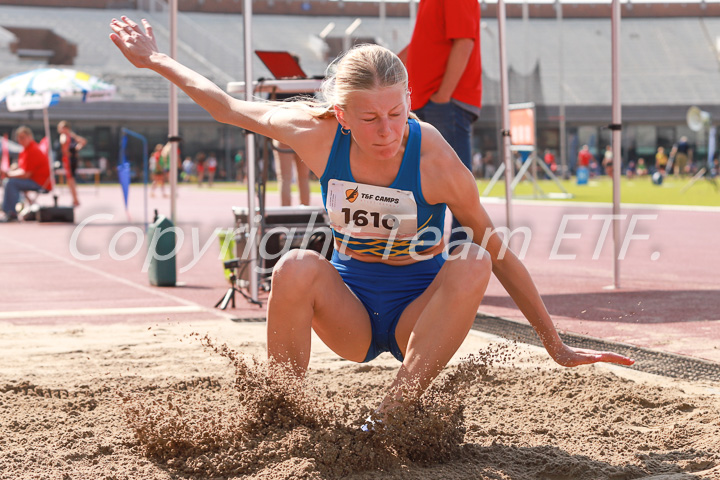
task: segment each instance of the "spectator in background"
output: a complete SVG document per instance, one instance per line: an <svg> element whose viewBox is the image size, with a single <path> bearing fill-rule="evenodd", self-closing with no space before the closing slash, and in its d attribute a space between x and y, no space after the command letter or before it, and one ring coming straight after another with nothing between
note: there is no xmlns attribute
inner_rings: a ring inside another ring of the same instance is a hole
<svg viewBox="0 0 720 480"><path fill-rule="evenodd" d="M279 185L281 202L281 206L288 206L292 205L292 199L291 190L293 178L296 180L299 192L299 203L302 205L310 205L310 170L292 148L281 142L273 140L272 145L273 155L275 162L268 167L275 167L276 177ZM281 101L293 101L299 99L295 96L290 94L275 95L275 99ZM299 56L293 55L293 56L299 64Z"/></svg>
<svg viewBox="0 0 720 480"><path fill-rule="evenodd" d="M195 157L195 169L197 177L197 182L199 187L201 186L204 179L205 172L205 168L206 154L203 152L198 152Z"/></svg>
<svg viewBox="0 0 720 480"><path fill-rule="evenodd" d="M100 174L104 176L106 175L108 162L107 158L105 156L101 156L98 160L98 167L100 171Z"/></svg>
<svg viewBox="0 0 720 480"><path fill-rule="evenodd" d="M644 157L643 159L642 157L637 160L637 164L635 170L635 174L640 177L640 176L644 176L648 174L648 169Z"/></svg>
<svg viewBox="0 0 720 480"><path fill-rule="evenodd" d="M472 171L475 178L483 178L483 158L481 152L475 151L472 158Z"/></svg>
<svg viewBox="0 0 720 480"><path fill-rule="evenodd" d="M16 132L16 140L24 149L19 155L17 167L13 169L0 171L0 178L3 178L4 193L2 209L5 215L0 221L9 222L18 220L16 206L21 192L47 190L51 188L50 170L48 158L40 149L34 139L32 131L27 126L20 126Z"/></svg>
<svg viewBox="0 0 720 480"><path fill-rule="evenodd" d="M491 178L495 174L497 169L495 165L493 153L492 151L486 151L483 157L484 178Z"/></svg>
<svg viewBox="0 0 720 480"><path fill-rule="evenodd" d="M670 153L670 157L672 160L673 168L673 172L675 176L681 175L682 176L689 172L689 166L692 161L692 151L688 142L688 138L685 136L681 136L678 141L672 148Z"/></svg>
<svg viewBox="0 0 720 480"><path fill-rule="evenodd" d="M301 205L310 205L309 170L296 153L288 146L273 139L272 147L277 166L276 171L280 189L281 203L282 206L292 206L291 189L293 178L293 166L297 175L297 182Z"/></svg>
<svg viewBox="0 0 720 480"><path fill-rule="evenodd" d="M246 174L246 164L243 150L238 150L234 158L236 181L240 182L244 182Z"/></svg>
<svg viewBox="0 0 720 480"><path fill-rule="evenodd" d="M480 6L477 0L423 0L419 5L413 34L409 45L400 55L408 70L412 109L420 119L435 126L455 151L468 170L472 172L472 123L479 117L482 94L482 76L480 46ZM453 217L451 241L461 240L466 237L458 228L460 223Z"/></svg>
<svg viewBox="0 0 720 480"><path fill-rule="evenodd" d="M632 160L631 159L628 163L626 170L626 175L628 179L632 178L636 175L636 171L637 167L636 162Z"/></svg>
<svg viewBox="0 0 720 480"><path fill-rule="evenodd" d="M655 156L655 168L659 171L665 176L668 163L668 157L663 146L658 146Z"/></svg>
<svg viewBox="0 0 720 480"><path fill-rule="evenodd" d="M611 145L607 145L605 151L603 155L602 165L605 172L609 177L613 177L613 153Z"/></svg>
<svg viewBox="0 0 720 480"><path fill-rule="evenodd" d="M584 185L588 183L588 179L592 176L592 172L591 165L594 161L594 157L589 150L589 146L585 144L578 153L576 171L576 176L578 185Z"/></svg>
<svg viewBox="0 0 720 480"><path fill-rule="evenodd" d="M208 182L208 186L212 188L217 168L217 160L215 154L211 151L206 159L205 163L205 167L207 172Z"/></svg>
<svg viewBox="0 0 720 480"><path fill-rule="evenodd" d="M544 155L543 159L546 165L553 174L557 171L557 167L556 158L555 156L550 149L545 149Z"/></svg>
<svg viewBox="0 0 720 480"><path fill-rule="evenodd" d="M577 163L578 167L583 167L590 168L590 165L593 159L593 157L589 150L589 146L585 143L578 154L578 159Z"/></svg>
<svg viewBox="0 0 720 480"><path fill-rule="evenodd" d="M155 188L159 185L163 197L166 197L165 188L165 174L162 163L162 153L164 146L161 144L157 144L150 157L150 169L152 178L152 182L149 196L154 197L155 193Z"/></svg>
<svg viewBox="0 0 720 480"><path fill-rule="evenodd" d="M73 206L80 206L78 197L75 179L76 172L78 165L78 152L87 144L87 140L72 131L68 122L64 120L58 123L57 130L60 136L61 158L67 181L67 183L73 199Z"/></svg>
<svg viewBox="0 0 720 480"><path fill-rule="evenodd" d="M192 181L192 177L194 172L195 165L192 159L189 155L182 163L182 172L181 174L183 181L188 182Z"/></svg>

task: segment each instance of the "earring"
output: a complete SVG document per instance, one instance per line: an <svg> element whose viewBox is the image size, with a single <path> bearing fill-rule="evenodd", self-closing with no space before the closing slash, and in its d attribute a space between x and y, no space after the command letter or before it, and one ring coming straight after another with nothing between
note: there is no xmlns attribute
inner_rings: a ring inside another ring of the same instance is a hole
<svg viewBox="0 0 720 480"><path fill-rule="evenodd" d="M351 132L351 130L341 126L341 133L344 135L349 135Z"/></svg>

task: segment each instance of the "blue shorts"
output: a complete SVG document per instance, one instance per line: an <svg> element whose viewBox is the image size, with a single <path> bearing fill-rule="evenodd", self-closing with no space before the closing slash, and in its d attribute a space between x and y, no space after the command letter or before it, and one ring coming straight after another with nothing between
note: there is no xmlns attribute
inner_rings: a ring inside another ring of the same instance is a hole
<svg viewBox="0 0 720 480"><path fill-rule="evenodd" d="M364 362L368 362L383 352L391 352L398 360L403 361L403 357L395 337L395 330L400 317L407 306L424 292L434 279L445 261L442 254L430 259L403 266L395 266L379 263L369 263L350 258L346 260L341 259L339 253L334 251L331 263L336 268L344 282L358 298L366 309L370 317L372 330L372 340Z"/></svg>

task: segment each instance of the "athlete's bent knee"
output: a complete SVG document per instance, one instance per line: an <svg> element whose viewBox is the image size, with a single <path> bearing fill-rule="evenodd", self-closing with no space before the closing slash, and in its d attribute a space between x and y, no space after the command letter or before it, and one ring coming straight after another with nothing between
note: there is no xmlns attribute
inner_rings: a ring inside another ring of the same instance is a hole
<svg viewBox="0 0 720 480"><path fill-rule="evenodd" d="M327 260L316 252L309 250L292 249L281 258L273 268L272 277L272 288L288 286L297 289L301 286L305 286L312 285L314 280L317 276Z"/></svg>
<svg viewBox="0 0 720 480"><path fill-rule="evenodd" d="M451 281L457 284L458 288L465 292L476 289L484 291L489 281L492 270L492 261L488 252L483 248L476 244L471 244L463 246L466 250L464 255L458 255L452 258L447 261L452 270L449 276Z"/></svg>

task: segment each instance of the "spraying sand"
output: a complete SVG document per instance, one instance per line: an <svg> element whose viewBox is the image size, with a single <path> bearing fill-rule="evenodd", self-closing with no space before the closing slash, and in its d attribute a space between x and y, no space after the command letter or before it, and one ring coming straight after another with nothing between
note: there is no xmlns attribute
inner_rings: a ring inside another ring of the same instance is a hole
<svg viewBox="0 0 720 480"><path fill-rule="evenodd" d="M280 479L569 479L720 479L720 384L681 382L615 367L596 366L568 369L555 365L543 350L506 342L484 334L471 334L452 363L419 402L388 414L368 433L359 428L384 395L399 365L389 354L365 365L342 361L314 338L310 370L304 383L288 378L267 379L264 363L264 323L209 322L196 324L173 324L52 327L2 325L0 344L3 354L0 381L0 478L196 479L217 478Z"/></svg>

